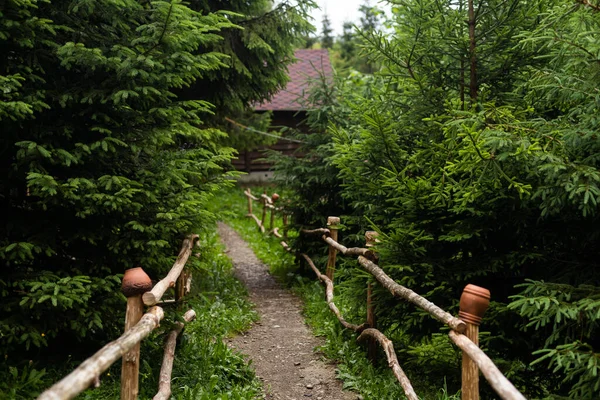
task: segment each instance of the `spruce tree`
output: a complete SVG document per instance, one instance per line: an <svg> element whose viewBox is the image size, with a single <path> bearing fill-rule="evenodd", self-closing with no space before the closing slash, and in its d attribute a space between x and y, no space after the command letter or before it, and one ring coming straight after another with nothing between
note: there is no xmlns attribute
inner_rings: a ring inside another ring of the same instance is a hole
<svg viewBox="0 0 600 400"><path fill-rule="evenodd" d="M0 17L0 123L2 131L0 193L3 232L0 238L0 256L4 264L0 277L0 333L4 360L25 359L24 350L69 342L76 356L76 342L84 341L93 348L121 331L124 302L119 290L120 277L126 268L141 265L154 280L162 277L171 264L185 234L210 226L215 217L204 210L212 192L222 185L234 150L221 144L227 136L217 128L224 125L223 117L246 110L252 102L266 99L287 82L285 65L291 62L295 37L307 26L302 10L283 4L271 10L269 2L232 4L232 11L223 10L222 2L143 2L134 0L81 2L7 1L3 2Z"/></svg>
<svg viewBox="0 0 600 400"><path fill-rule="evenodd" d="M326 155L318 164L298 163L286 169L291 187L295 176L311 176L311 167L318 171L336 169L345 210L346 239L350 244L368 228L381 230L380 264L391 277L453 312L461 291L468 282L491 289L493 302L482 324L489 333L482 337L482 344L501 369L528 397L592 399L598 398L598 321L600 277L597 272L599 183L597 137L597 53L598 9L593 3L570 1L524 2L474 1L470 18L468 1L455 2L407 0L395 9L394 36L363 33L363 51L382 68L372 76L350 77L331 92L337 94L326 109L332 140L312 149ZM379 328L410 349L404 352L407 368L416 372L426 368L435 378L450 377L459 357L436 322L410 306L398 302L384 290L376 289ZM340 293L356 293L364 289L364 276L347 267L336 283ZM317 182L303 181L298 190L301 196L316 191L324 201L333 197ZM364 302L345 295L347 310L362 309ZM312 216L314 221L323 221L327 215Z"/></svg>
<svg viewBox="0 0 600 400"><path fill-rule="evenodd" d="M370 1L366 0L359 8L360 15L360 26L359 33L361 37L360 43L365 47L368 47L368 43L364 38L368 36L375 36L379 25L379 17L376 8L370 5ZM362 72L372 74L376 69L376 65L374 61L367 58L362 58L359 64L359 70ZM364 51L365 54L368 54L368 51Z"/></svg>
<svg viewBox="0 0 600 400"><path fill-rule="evenodd" d="M360 24L361 30L367 32L371 32L376 30L379 26L379 19L377 11L375 7L371 5L369 0L367 0L359 7L360 17Z"/></svg>
<svg viewBox="0 0 600 400"><path fill-rule="evenodd" d="M227 55L226 68L212 70L178 95L188 98L200 98L214 104L213 115L206 118L207 123L229 133L223 143L240 151L253 149L260 145L271 144L275 139L262 135L252 134L227 120L232 120L259 130L266 130L270 122L270 115L257 116L253 112L253 106L269 99L276 93L284 88L288 81L287 66L295 62L294 51L314 31L313 27L308 21L310 11L314 5L311 0L302 0L293 2L283 1L274 6L271 0L261 0L248 2L228 2L229 20L236 25L221 30L220 35L223 39L211 45L210 49ZM217 13L224 9L221 1L196 1L191 4L204 13Z"/></svg>
<svg viewBox="0 0 600 400"><path fill-rule="evenodd" d="M329 49L333 48L334 40L331 34L333 31L331 27L331 23L327 14L325 13L322 20L321 44L323 48Z"/></svg>
<svg viewBox="0 0 600 400"><path fill-rule="evenodd" d="M354 31L354 25L350 22L344 22L342 35L340 39L340 54L343 60L350 62L355 56L356 49L356 45Z"/></svg>

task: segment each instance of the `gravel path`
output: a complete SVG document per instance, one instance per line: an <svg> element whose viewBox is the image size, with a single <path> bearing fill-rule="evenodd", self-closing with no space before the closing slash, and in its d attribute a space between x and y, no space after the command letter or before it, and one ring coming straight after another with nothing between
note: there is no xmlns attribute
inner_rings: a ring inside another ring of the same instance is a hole
<svg viewBox="0 0 600 400"><path fill-rule="evenodd" d="M305 324L301 314L302 304L298 298L282 288L268 272L267 266L260 262L244 240L232 229L221 222L218 228L220 237L226 248L226 254L233 260L237 278L244 282L249 291L251 300L256 306L260 319L250 330L239 336L229 340L229 345L246 354L254 366L258 377L263 381L265 390L265 399L282 400L320 399L337 400L349 400L358 398L349 392L342 391L340 381L335 379L335 366L323 362L313 349L322 342L313 336Z"/></svg>

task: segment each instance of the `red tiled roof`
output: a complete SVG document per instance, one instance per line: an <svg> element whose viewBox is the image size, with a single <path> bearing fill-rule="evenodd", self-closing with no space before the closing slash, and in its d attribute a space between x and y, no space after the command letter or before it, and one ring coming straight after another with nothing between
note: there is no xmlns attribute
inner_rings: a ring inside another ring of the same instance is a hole
<svg viewBox="0 0 600 400"><path fill-rule="evenodd" d="M265 111L269 110L278 111L297 111L303 109L298 99L306 97L309 87L309 82L319 78L319 72L330 79L333 75L333 73L327 49L299 49L295 51L296 62L288 66L288 72L290 79L285 88L275 94L270 101L256 106L254 110L261 111Z"/></svg>

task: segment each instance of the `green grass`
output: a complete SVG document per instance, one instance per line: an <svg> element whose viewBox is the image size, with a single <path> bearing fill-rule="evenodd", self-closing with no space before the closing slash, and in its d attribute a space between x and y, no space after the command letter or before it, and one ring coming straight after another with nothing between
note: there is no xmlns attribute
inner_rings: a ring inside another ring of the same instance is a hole
<svg viewBox="0 0 600 400"><path fill-rule="evenodd" d="M343 382L344 387L358 393L365 399L395 399L404 398L403 391L385 362L374 366L366 359L366 349L357 343L355 333L344 329L325 303L324 288L315 278L313 274L299 268L292 255L284 250L279 244L280 239L262 234L253 219L247 217L247 202L240 188L224 191L217 204L229 211L225 214L226 222L241 234L259 258L271 268L272 273L289 286L305 301L304 315L315 335L324 337L325 343L319 349L326 358L337 364L338 376ZM424 371L406 371L418 394L424 399L447 400L459 400L460 394L451 395L443 382L439 383L429 382ZM340 294L336 287L336 304L344 314L343 295L353 296L352 292ZM254 203L254 214L260 218L261 207ZM263 188L256 188L252 192L261 193ZM272 187L267 193L272 194ZM281 223L274 225L282 227ZM293 231L289 234L293 238Z"/></svg>

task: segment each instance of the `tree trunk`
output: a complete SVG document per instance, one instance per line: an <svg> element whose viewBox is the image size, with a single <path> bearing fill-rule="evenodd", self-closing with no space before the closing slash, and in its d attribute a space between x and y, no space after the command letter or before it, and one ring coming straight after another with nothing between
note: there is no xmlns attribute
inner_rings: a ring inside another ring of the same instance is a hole
<svg viewBox="0 0 600 400"><path fill-rule="evenodd" d="M475 29L476 23L474 9L474 0L468 0L468 15L470 54L470 97L473 104L476 101L478 96L477 69L476 60L476 46Z"/></svg>
<svg viewBox="0 0 600 400"><path fill-rule="evenodd" d="M136 400L139 392L139 373L140 351L140 343L138 342L123 356L121 378L121 400ZM137 295L127 298L127 308L125 322L125 333L132 329L140 320L143 315L144 310L144 306L141 295Z"/></svg>

